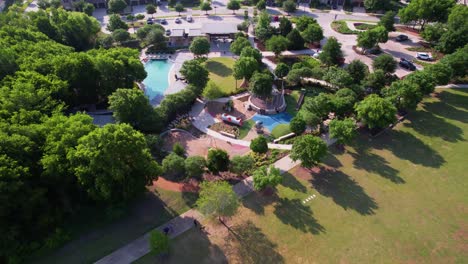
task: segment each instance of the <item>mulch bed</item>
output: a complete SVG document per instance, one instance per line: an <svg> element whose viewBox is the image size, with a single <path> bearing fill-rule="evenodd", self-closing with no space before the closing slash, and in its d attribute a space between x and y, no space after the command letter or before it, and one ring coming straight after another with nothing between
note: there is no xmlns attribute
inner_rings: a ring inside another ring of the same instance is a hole
<svg viewBox="0 0 468 264"><path fill-rule="evenodd" d="M410 34L416 36L420 37L420 31L417 29L413 29L412 27L406 26L396 26L396 29L399 31Z"/></svg>
<svg viewBox="0 0 468 264"><path fill-rule="evenodd" d="M153 186L166 190L178 192L191 192L195 193L199 191L199 183L197 180L193 179L188 179L187 181L181 182L175 182L167 180L162 177L159 177L157 181L153 181Z"/></svg>

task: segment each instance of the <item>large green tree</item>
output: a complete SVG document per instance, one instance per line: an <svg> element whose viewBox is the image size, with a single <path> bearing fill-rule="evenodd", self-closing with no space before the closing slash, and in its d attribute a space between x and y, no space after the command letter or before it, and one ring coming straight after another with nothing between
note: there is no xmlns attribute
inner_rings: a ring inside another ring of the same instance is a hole
<svg viewBox="0 0 468 264"><path fill-rule="evenodd" d="M468 6L464 5L456 5L452 10L448 18L447 25L447 30L441 37L440 42L438 46L439 49L446 53L452 53L457 49L465 46L468 42L468 22L466 18L468 15Z"/></svg>
<svg viewBox="0 0 468 264"><path fill-rule="evenodd" d="M323 140L318 137L310 135L305 135L300 137L299 137L294 141L290 156L293 161L300 160L303 167L310 168L316 165L320 162L322 158L324 158L327 153L327 145Z"/></svg>
<svg viewBox="0 0 468 264"><path fill-rule="evenodd" d="M79 183L93 199L103 202L120 202L127 201L144 191L146 186L160 174L161 168L152 158L143 135L135 130L127 124L114 125L110 124L98 129L79 139L78 144L74 150L69 152L67 156L70 160L74 168L74 173L78 179Z"/></svg>
<svg viewBox="0 0 468 264"><path fill-rule="evenodd" d="M258 63L256 59L252 57L240 57L239 59L235 61L233 69L233 75L235 79L240 79L244 78L248 81L252 76L259 68L259 67Z"/></svg>
<svg viewBox="0 0 468 264"><path fill-rule="evenodd" d="M266 73L262 73L256 72L252 77L250 80L249 88L252 93L259 97L264 98L269 97L271 94L273 86L273 79L270 74Z"/></svg>
<svg viewBox="0 0 468 264"><path fill-rule="evenodd" d="M334 65L338 65L343 55L341 48L341 45L335 37L330 37L327 42L323 47L322 52L319 54L319 58L322 62L328 66Z"/></svg>
<svg viewBox="0 0 468 264"><path fill-rule="evenodd" d="M253 183L254 189L258 191L262 190L266 188L273 188L282 182L283 178L281 174L279 169L274 167L275 166L266 167L268 166L263 166L254 171L252 177L253 175Z"/></svg>
<svg viewBox="0 0 468 264"><path fill-rule="evenodd" d="M456 5L454 0L413 0L404 8L399 10L398 14L402 23L417 22L421 23L421 28L424 29L425 25L429 22L443 22L447 21L448 16L452 7Z"/></svg>
<svg viewBox="0 0 468 264"><path fill-rule="evenodd" d="M267 50L272 51L275 55L275 57L278 57L281 53L287 49L289 45L289 41L286 37L280 36L274 36L267 40L266 45Z"/></svg>
<svg viewBox="0 0 468 264"><path fill-rule="evenodd" d="M396 13L393 11L388 11L381 17L379 22L378 25L381 26L385 27L385 28L388 32L395 31L394 22L395 24L395 17Z"/></svg>
<svg viewBox="0 0 468 264"><path fill-rule="evenodd" d="M203 37L196 37L192 42L189 48L189 49L196 57L208 54L210 51L210 44L207 38Z"/></svg>
<svg viewBox="0 0 468 264"><path fill-rule="evenodd" d="M384 10L389 9L391 6L391 1L389 0L364 0L364 7L369 10L375 10L373 11Z"/></svg>
<svg viewBox="0 0 468 264"><path fill-rule="evenodd" d="M423 95L419 88L419 86L413 82L406 81L405 79L401 81L393 82L390 86L382 90L383 95L387 98L400 110L414 110L422 99Z"/></svg>
<svg viewBox="0 0 468 264"><path fill-rule="evenodd" d="M235 11L239 10L241 6L240 7L240 2L236 0L229 0L229 2L227 4L227 9L232 10L233 12L234 15L235 13Z"/></svg>
<svg viewBox="0 0 468 264"><path fill-rule="evenodd" d="M300 50L304 49L304 45L305 43L303 38L300 33L297 29L293 29L287 36L287 38L289 41L288 49L291 50Z"/></svg>
<svg viewBox="0 0 468 264"><path fill-rule="evenodd" d="M217 181L213 182L205 181L200 186L200 190L199 197L196 203L198 210L203 214L212 217L217 217L222 222L221 218L233 216L237 211L240 204L237 196L228 182L222 181Z"/></svg>
<svg viewBox="0 0 468 264"><path fill-rule="evenodd" d="M198 87L203 88L204 88L208 81L208 77L209 73L205 68L199 61L195 60L191 60L189 61L185 61L182 66L180 70L180 73L185 77L188 82Z"/></svg>
<svg viewBox="0 0 468 264"><path fill-rule="evenodd" d="M301 34L304 40L308 43L320 42L324 37L323 35L323 31L322 27L319 24L315 23L311 23L313 24L309 24L307 27Z"/></svg>
<svg viewBox="0 0 468 264"><path fill-rule="evenodd" d="M122 13L127 6L127 4L125 0L109 0L108 3L108 9L110 13Z"/></svg>
<svg viewBox="0 0 468 264"><path fill-rule="evenodd" d="M260 153L266 153L268 150L268 143L267 139L263 136L258 136L257 138L253 139L250 143L250 148L253 152Z"/></svg>
<svg viewBox="0 0 468 264"><path fill-rule="evenodd" d="M355 138L357 134L356 130L357 128L356 122L351 118L347 118L343 120L334 119L329 123L329 127L330 137L334 139L336 139L338 144L345 144L350 142L351 140Z"/></svg>
<svg viewBox="0 0 468 264"><path fill-rule="evenodd" d="M291 21L287 18L286 17L282 17L280 20L279 27L279 33L283 36L287 36L291 31L293 29Z"/></svg>
<svg viewBox="0 0 468 264"><path fill-rule="evenodd" d="M230 50L233 54L238 55L240 55L243 49L247 47L251 47L251 44L247 38L243 37L239 37L235 39L235 40L230 46Z"/></svg>
<svg viewBox="0 0 468 264"><path fill-rule="evenodd" d="M357 46L363 48L364 50L365 51L372 48L376 47L379 43L383 43L387 42L388 38L388 33L384 26L378 26L374 28L366 31L360 32L358 35L357 42Z"/></svg>
<svg viewBox="0 0 468 264"><path fill-rule="evenodd" d="M374 59L373 64L372 63L374 70L380 70L384 71L385 74L389 74L394 73L397 67L397 63L395 59L391 55L387 54L383 54Z"/></svg>
<svg viewBox="0 0 468 264"><path fill-rule="evenodd" d="M389 125L396 121L396 109L394 105L388 100L380 97L378 95L372 94L364 99L364 100L355 105L355 109L357 113L357 117L366 125L370 128L384 128Z"/></svg>
<svg viewBox="0 0 468 264"><path fill-rule="evenodd" d="M353 79L353 82L357 84L361 83L366 77L369 73L369 68L366 64L359 60L354 59L356 60L351 61L345 69L350 74Z"/></svg>

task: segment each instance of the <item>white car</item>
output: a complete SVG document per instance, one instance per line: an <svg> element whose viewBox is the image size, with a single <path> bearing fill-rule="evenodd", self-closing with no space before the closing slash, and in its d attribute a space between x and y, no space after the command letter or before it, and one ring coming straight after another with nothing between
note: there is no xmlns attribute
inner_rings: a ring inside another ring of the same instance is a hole
<svg viewBox="0 0 468 264"><path fill-rule="evenodd" d="M187 16L186 21L188 22L192 22L193 20L192 16Z"/></svg>
<svg viewBox="0 0 468 264"><path fill-rule="evenodd" d="M420 59L421 60L431 61L432 60L432 56L428 53L422 52L418 52L416 58Z"/></svg>

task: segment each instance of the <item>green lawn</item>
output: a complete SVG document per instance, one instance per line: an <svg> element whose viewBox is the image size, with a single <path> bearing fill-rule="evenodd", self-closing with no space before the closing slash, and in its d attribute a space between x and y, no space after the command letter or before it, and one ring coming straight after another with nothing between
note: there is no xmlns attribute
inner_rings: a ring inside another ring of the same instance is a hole
<svg viewBox="0 0 468 264"><path fill-rule="evenodd" d="M168 191L158 188L156 193L147 193L126 210L124 216L116 220L106 219L106 215L104 211L93 210L86 213L80 214L78 218L66 224L66 231L71 232L76 239L67 244L62 248L53 253L45 257L39 258L34 257L35 263L61 263L65 264L84 263L91 263L99 259L130 242L154 228L159 226L176 216L190 209L194 204L198 195L191 193L184 193Z"/></svg>
<svg viewBox="0 0 468 264"><path fill-rule="evenodd" d="M439 92L439 98L429 98L400 125L376 138L360 137L342 152L332 150L318 171L312 173L296 168L286 174L276 193L270 196L254 193L245 198L237 215L227 223L231 226L231 231L218 232L210 231L209 237L193 230L172 241L172 252L164 263L183 263L186 259L194 263L235 262L240 259L246 263L465 263L468 258L467 244L468 222L468 175L467 171L468 127L468 90L444 90ZM154 263L154 256L147 255L138 263ZM316 197L304 203L312 194ZM219 226L217 230L226 230Z"/></svg>
<svg viewBox="0 0 468 264"><path fill-rule="evenodd" d="M243 121L243 126L239 128L239 134L238 138L240 139L243 139L245 137L255 124L256 123L252 120L250 119L244 122Z"/></svg>
<svg viewBox="0 0 468 264"><path fill-rule="evenodd" d="M285 95L285 100L287 105L286 108L286 112L290 114L293 117L295 117L298 112L297 110L296 112L296 106L300 95L300 91L295 90L289 95Z"/></svg>
<svg viewBox="0 0 468 264"><path fill-rule="evenodd" d="M220 57L216 58L212 58L208 59L206 63L206 67L209 72L209 79L215 82L221 89L225 95L235 94L236 88L236 81L233 76L233 68L235 60L231 58L225 57ZM241 80L238 80L238 85L241 85Z"/></svg>
<svg viewBox="0 0 468 264"><path fill-rule="evenodd" d="M291 133L290 127L289 124L279 124L271 131L271 135L276 139L287 134Z"/></svg>

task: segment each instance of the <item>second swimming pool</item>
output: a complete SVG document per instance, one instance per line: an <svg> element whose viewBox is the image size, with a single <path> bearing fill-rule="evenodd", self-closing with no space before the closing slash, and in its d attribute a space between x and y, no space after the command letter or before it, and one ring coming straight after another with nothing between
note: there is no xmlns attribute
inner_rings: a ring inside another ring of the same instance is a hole
<svg viewBox="0 0 468 264"><path fill-rule="evenodd" d="M271 115L265 115L255 114L251 119L254 121L262 121L264 126L265 127L271 132L274 128L280 124L287 124L291 122L292 116L286 112L282 112L282 113Z"/></svg>
<svg viewBox="0 0 468 264"><path fill-rule="evenodd" d="M147 73L147 77L142 81L145 86L145 93L149 98L152 105L158 105L162 100L165 92L169 86L169 79L168 77L172 64L169 60L149 60L144 66Z"/></svg>

